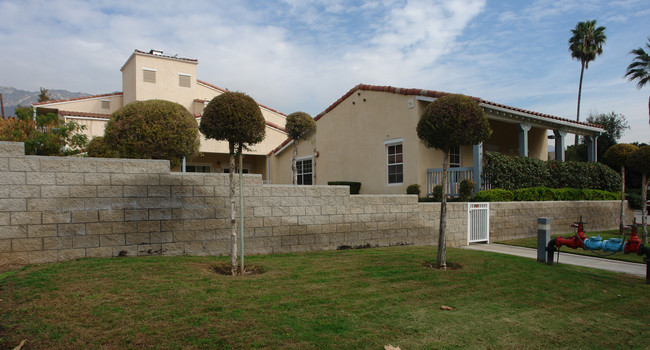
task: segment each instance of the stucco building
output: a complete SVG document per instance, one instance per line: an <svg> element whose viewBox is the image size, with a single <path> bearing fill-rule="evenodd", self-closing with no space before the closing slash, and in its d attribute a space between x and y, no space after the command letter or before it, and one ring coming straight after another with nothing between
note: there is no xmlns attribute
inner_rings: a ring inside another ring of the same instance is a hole
<svg viewBox="0 0 650 350"><path fill-rule="evenodd" d="M199 121L204 109L209 101L226 90L201 80L197 79L197 70L198 60L165 55L160 51L152 50L148 52L135 50L121 68L123 91L79 98L43 102L32 104L37 113L56 113L67 121L71 120L87 127L85 132L90 138L104 135L104 127L113 112L131 102L153 99L162 99L179 103L189 110ZM244 172L262 174L267 181L267 154L288 137L284 129L286 119L286 115L260 104L260 109L266 121L266 136L263 142L252 147L250 151L245 152L243 168ZM227 142L221 141L207 140L202 136L199 156L186 161L186 171L191 172L229 172L228 147Z"/></svg>
<svg viewBox="0 0 650 350"><path fill-rule="evenodd" d="M420 141L416 133L416 126L425 107L435 99L448 94L444 92L419 89L406 89L387 86L357 85L321 113L315 117L317 129L308 139L298 141L298 184L314 184L323 185L330 181L354 181L362 183L361 193L372 194L404 194L409 184L419 184L424 192L430 193L434 185L440 183L443 152L438 150L426 148ZM498 152L508 155L522 155L544 160L548 158L548 135L551 130L555 136L555 159L564 160L564 140L567 133L583 135L588 139L590 160L595 161L596 137L605 131L599 126L503 105L478 98L474 98L485 112L493 132L489 140L480 145L464 145L450 153L450 166L453 173L449 176L448 193L456 193L458 184L464 178L471 178L480 185L483 151ZM292 183L291 165L293 139L288 138L270 153L271 172L270 179L272 183Z"/></svg>

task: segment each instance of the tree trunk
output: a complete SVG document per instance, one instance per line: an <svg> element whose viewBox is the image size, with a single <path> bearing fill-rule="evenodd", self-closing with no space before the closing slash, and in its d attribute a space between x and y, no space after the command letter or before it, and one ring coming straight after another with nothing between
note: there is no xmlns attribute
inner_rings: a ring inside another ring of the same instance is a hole
<svg viewBox="0 0 650 350"><path fill-rule="evenodd" d="M235 191L234 174L236 166L234 148L234 144L229 142L230 158L230 166L229 175L230 187L229 196L231 212L230 218L231 230L231 275L237 275L238 271L237 254L237 244L236 209Z"/></svg>
<svg viewBox="0 0 650 350"><path fill-rule="evenodd" d="M625 166L623 165L622 164L621 169L622 186L621 191L621 201L620 218L619 233L622 235L625 229L625 215L624 217L625 209Z"/></svg>
<svg viewBox="0 0 650 350"><path fill-rule="evenodd" d="M584 60L581 60L581 71L579 83L578 99L577 104L577 117L576 119L579 123L580 110L581 94L583 78L584 71L585 67L585 63ZM578 141L579 137L577 133L575 136L575 143L576 149L578 145Z"/></svg>
<svg viewBox="0 0 650 350"><path fill-rule="evenodd" d="M642 240L644 244L648 244L647 221L647 200L648 174L644 173L642 176Z"/></svg>
<svg viewBox="0 0 650 350"><path fill-rule="evenodd" d="M294 140L294 144L292 160L292 185L296 185L297 183L297 169L296 165L298 150L297 144L297 140L295 138Z"/></svg>
<svg viewBox="0 0 650 350"><path fill-rule="evenodd" d="M439 233L437 257L437 268L445 270L446 268L446 212L447 198L446 200L447 192L447 179L448 175L447 172L449 160L449 151L445 149L444 153L443 164L442 187L441 209L440 214Z"/></svg>

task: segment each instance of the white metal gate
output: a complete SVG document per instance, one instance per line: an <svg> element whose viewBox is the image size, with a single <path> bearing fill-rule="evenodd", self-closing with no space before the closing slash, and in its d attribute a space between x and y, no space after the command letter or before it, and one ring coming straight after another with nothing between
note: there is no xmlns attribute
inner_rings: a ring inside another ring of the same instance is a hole
<svg viewBox="0 0 650 350"><path fill-rule="evenodd" d="M468 237L467 244L478 242L484 242L489 243L489 203L468 203Z"/></svg>

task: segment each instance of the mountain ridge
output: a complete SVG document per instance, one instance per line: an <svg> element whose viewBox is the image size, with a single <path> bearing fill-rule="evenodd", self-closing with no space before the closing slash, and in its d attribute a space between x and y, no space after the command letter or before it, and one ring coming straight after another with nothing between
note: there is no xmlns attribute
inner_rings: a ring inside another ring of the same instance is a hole
<svg viewBox="0 0 650 350"><path fill-rule="evenodd" d="M29 106L33 103L37 102L40 91L30 91L22 90L11 87L0 86L0 94L2 94L4 109L4 115L5 117L15 116L15 109L18 105L25 106ZM67 99L88 96L92 95L91 94L80 92L72 92L67 90L57 89L47 90L52 100Z"/></svg>

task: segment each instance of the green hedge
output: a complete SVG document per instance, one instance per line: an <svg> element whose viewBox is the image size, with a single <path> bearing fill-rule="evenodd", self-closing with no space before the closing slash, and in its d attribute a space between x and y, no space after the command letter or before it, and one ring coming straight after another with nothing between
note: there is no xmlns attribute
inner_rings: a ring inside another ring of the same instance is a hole
<svg viewBox="0 0 650 350"><path fill-rule="evenodd" d="M538 187L588 189L594 189L615 192L620 190L621 178L616 172L602 163L588 162L575 162L543 161L527 157L512 157L496 153L486 152L484 156L485 163L483 171L483 180L493 188L499 188L513 190Z"/></svg>
<svg viewBox="0 0 650 350"><path fill-rule="evenodd" d="M329 180L328 185L344 185L349 186L350 190L350 194L359 194L360 190L361 184L360 182L342 181L330 181Z"/></svg>
<svg viewBox="0 0 650 350"><path fill-rule="evenodd" d="M496 189L479 191L473 199L477 202L492 202L515 201L569 201L592 200L620 200L620 193L599 190L587 189L572 189L568 188L554 189L543 187L534 187L524 189L512 190Z"/></svg>

